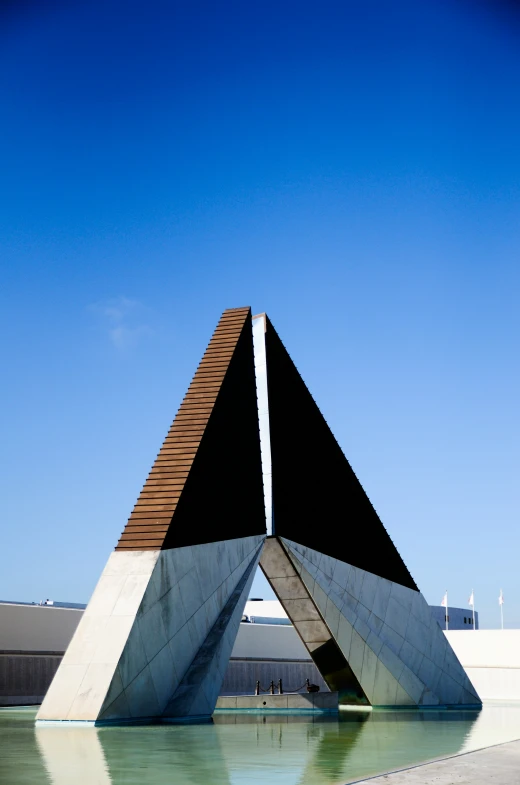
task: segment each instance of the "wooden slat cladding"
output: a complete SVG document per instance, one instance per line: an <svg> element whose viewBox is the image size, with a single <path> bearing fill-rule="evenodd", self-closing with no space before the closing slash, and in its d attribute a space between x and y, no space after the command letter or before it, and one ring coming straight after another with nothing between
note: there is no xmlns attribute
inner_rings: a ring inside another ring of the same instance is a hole
<svg viewBox="0 0 520 785"><path fill-rule="evenodd" d="M115 550L161 550L178 503L192 467L198 449L238 342L245 325L251 318L250 307L224 311L177 414L159 452L145 484Z"/></svg>

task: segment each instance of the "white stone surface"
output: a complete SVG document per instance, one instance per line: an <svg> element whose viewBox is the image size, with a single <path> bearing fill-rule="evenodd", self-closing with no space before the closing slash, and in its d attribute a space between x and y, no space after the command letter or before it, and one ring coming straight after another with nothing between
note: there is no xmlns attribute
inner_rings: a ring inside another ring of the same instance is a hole
<svg viewBox="0 0 520 785"><path fill-rule="evenodd" d="M107 563L39 711L36 719L61 720L96 720L115 676L116 670L127 641L148 582L159 557L159 552L127 552L115 551L110 556Z"/></svg>
<svg viewBox="0 0 520 785"><path fill-rule="evenodd" d="M62 662L47 692L44 700L38 712L37 717L38 720L60 720L67 719L72 704L76 696L88 668L88 663L80 664L76 663L70 664Z"/></svg>
<svg viewBox="0 0 520 785"><path fill-rule="evenodd" d="M264 538L257 536L219 543L211 543L158 552L115 552L111 555L39 712L38 720L99 720L116 719L118 711L137 719L159 716L176 689ZM231 640L228 657L235 641Z"/></svg>
<svg viewBox="0 0 520 785"><path fill-rule="evenodd" d="M113 551L110 555L102 575L113 575L124 574L125 576L134 575L150 575L154 568L157 561L158 555L158 551L130 551L126 552L118 551Z"/></svg>
<svg viewBox="0 0 520 785"><path fill-rule="evenodd" d="M67 664L89 664L92 660L96 652L99 642L102 638L109 619L108 616L97 617L89 616L81 619L81 627L73 637L68 646L67 651Z"/></svg>
<svg viewBox="0 0 520 785"><path fill-rule="evenodd" d="M75 696L71 706L67 715L67 719L90 721L99 712L99 708L102 704L110 687L111 682L114 676L114 667L113 663L91 663L88 667Z"/></svg>
<svg viewBox="0 0 520 785"><path fill-rule="evenodd" d="M273 535L272 481L271 445L268 401L267 364L265 340L265 315L262 314L253 318L252 323L254 358L259 426L264 497L267 536Z"/></svg>
<svg viewBox="0 0 520 785"><path fill-rule="evenodd" d="M372 705L426 705L478 703L480 699L434 618L424 598L420 593L286 539L282 538L297 572L339 646ZM378 703L383 698L390 703Z"/></svg>

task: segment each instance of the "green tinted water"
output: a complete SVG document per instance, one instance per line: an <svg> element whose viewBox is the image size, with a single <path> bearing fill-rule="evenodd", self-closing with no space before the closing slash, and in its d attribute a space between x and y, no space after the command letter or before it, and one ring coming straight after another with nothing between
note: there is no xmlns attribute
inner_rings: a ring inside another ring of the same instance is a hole
<svg viewBox="0 0 520 785"><path fill-rule="evenodd" d="M481 711L426 711L346 712L337 717L287 716L217 713L212 724L199 725L108 728L78 727L34 727L35 709L0 709L0 785L203 785L210 782L219 785L342 785L367 776L520 738L520 704L490 704Z"/></svg>

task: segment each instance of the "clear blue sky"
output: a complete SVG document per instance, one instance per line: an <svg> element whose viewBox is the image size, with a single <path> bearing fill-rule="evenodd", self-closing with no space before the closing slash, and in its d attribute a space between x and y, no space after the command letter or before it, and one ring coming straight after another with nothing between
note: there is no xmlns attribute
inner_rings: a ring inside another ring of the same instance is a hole
<svg viewBox="0 0 520 785"><path fill-rule="evenodd" d="M519 427L520 141L520 22L512 4L443 0L387 2L178 2L72 2L4 4L0 17L0 187L2 484L0 598L86 601L121 531L222 309L245 305L268 312L427 600L438 605L447 586L451 604L464 606L473 587L483 626L499 625L498 589L504 588L506 623L520 627ZM269 596L260 580L253 591Z"/></svg>

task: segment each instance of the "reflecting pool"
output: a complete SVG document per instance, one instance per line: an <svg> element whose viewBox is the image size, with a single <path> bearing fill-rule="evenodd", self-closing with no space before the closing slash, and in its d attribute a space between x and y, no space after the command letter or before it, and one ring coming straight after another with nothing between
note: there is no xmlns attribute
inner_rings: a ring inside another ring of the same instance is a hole
<svg viewBox="0 0 520 785"><path fill-rule="evenodd" d="M0 785L182 785L266 785L344 785L371 775L520 738L520 703L489 703L480 711L404 711L342 712L339 716L279 715L222 712L216 714L212 723L203 725L111 727L34 727L35 709L0 709Z"/></svg>

